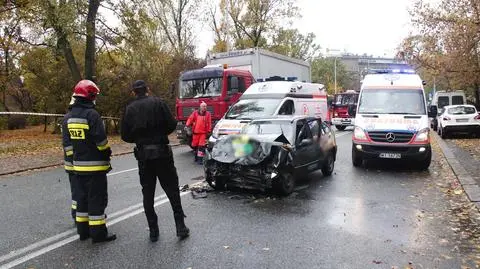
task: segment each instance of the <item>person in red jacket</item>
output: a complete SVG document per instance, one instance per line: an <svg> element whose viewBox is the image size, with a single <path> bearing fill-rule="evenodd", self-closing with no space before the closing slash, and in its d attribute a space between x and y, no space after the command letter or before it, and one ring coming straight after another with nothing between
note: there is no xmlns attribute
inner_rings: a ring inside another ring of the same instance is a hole
<svg viewBox="0 0 480 269"><path fill-rule="evenodd" d="M186 126L190 127L191 125L193 135L192 136L192 146L195 152L195 162L199 163L203 163L203 157L205 153L205 147L207 135L211 133L212 124L211 115L207 110L207 105L205 102L201 102L199 110L195 110L189 117L187 121Z"/></svg>

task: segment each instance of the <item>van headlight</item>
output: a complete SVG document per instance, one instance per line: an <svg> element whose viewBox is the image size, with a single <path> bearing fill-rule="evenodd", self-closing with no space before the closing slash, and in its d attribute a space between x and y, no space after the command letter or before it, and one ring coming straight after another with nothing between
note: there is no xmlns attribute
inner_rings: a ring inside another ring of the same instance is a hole
<svg viewBox="0 0 480 269"><path fill-rule="evenodd" d="M429 143L430 140L429 131L428 127L417 132L414 142L417 143Z"/></svg>
<svg viewBox="0 0 480 269"><path fill-rule="evenodd" d="M368 140L367 136L365 132L362 128L358 127L355 127L353 134L353 139L355 140L366 141Z"/></svg>
<svg viewBox="0 0 480 269"><path fill-rule="evenodd" d="M219 137L219 132L220 128L218 123L217 123L214 128L212 133L212 137L216 139Z"/></svg>

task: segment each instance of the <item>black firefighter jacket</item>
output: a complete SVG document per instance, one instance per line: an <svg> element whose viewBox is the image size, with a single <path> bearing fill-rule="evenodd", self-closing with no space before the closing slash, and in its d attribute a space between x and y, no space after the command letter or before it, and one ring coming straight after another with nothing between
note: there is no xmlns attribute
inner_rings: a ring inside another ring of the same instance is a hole
<svg viewBox="0 0 480 269"><path fill-rule="evenodd" d="M62 129L69 131L64 131L63 144L66 156L69 150L73 150L72 166L71 169L76 174L82 175L105 174L111 170L110 159L112 151L109 146L102 119L99 114L94 108L94 104L90 101L78 97L70 112L65 115Z"/></svg>

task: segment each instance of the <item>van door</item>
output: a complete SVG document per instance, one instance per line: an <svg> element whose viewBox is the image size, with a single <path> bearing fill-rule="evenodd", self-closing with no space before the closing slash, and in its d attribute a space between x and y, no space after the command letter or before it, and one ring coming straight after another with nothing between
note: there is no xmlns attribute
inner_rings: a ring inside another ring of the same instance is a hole
<svg viewBox="0 0 480 269"><path fill-rule="evenodd" d="M450 100L449 96L440 96L439 95L438 100L437 104L439 110L440 109L444 107L445 106L451 105L450 104Z"/></svg>
<svg viewBox="0 0 480 269"><path fill-rule="evenodd" d="M454 105L460 105L465 104L465 101L463 96L461 95L453 95L452 98L451 104Z"/></svg>

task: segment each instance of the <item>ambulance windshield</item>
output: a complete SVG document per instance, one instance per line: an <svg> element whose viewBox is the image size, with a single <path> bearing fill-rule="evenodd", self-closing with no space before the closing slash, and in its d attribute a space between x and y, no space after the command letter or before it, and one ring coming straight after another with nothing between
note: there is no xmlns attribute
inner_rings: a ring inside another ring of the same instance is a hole
<svg viewBox="0 0 480 269"><path fill-rule="evenodd" d="M360 114L394 114L417 115L425 115L426 111L423 92L421 89L417 90L391 89L364 89L360 97L358 112Z"/></svg>
<svg viewBox="0 0 480 269"><path fill-rule="evenodd" d="M280 99L245 99L241 100L232 106L225 116L226 119L236 119L240 120L253 119L261 117L270 116L274 114L277 108L282 100Z"/></svg>

